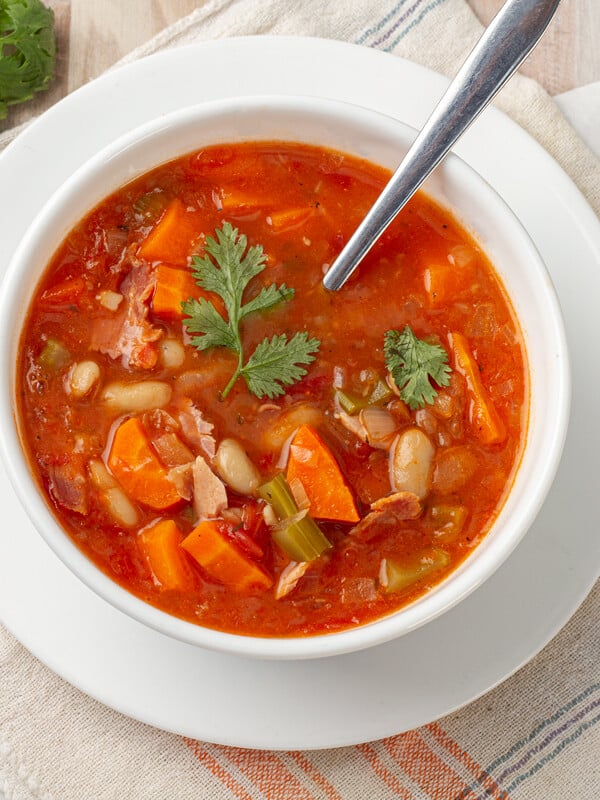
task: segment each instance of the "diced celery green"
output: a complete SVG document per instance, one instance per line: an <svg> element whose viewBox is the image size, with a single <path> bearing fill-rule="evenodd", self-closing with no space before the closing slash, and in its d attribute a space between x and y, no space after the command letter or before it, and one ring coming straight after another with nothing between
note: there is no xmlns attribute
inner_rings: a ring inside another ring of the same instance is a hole
<svg viewBox="0 0 600 800"><path fill-rule="evenodd" d="M394 394L386 382L379 378L372 391L368 399L369 405L380 405L385 403L391 399Z"/></svg>
<svg viewBox="0 0 600 800"><path fill-rule="evenodd" d="M386 559L387 586L382 586L385 592L390 593L399 591L408 587L428 575L448 565L450 561L450 557L447 552L439 548L430 548L409 560L401 562L390 559Z"/></svg>
<svg viewBox="0 0 600 800"><path fill-rule="evenodd" d="M71 357L69 352L62 343L55 339L49 338L45 343L43 348L38 358L38 362L43 369L50 371L56 371L70 363Z"/></svg>
<svg viewBox="0 0 600 800"><path fill-rule="evenodd" d="M157 219L160 214L164 211L168 203L168 197L162 192L152 191L138 197L133 204L134 210L139 214L153 220Z"/></svg>
<svg viewBox="0 0 600 800"><path fill-rule="evenodd" d="M332 546L328 540L311 517L307 515L300 520L293 522L287 527L273 532L272 537L286 554L295 561L304 562L311 561L315 559ZM259 496L271 505L281 522L296 515L299 511L287 482L283 474L279 474L258 489Z"/></svg>
<svg viewBox="0 0 600 800"><path fill-rule="evenodd" d="M338 389L335 394L337 400L341 408L349 415L355 415L368 405L368 398L357 397L346 392Z"/></svg>
<svg viewBox="0 0 600 800"><path fill-rule="evenodd" d="M441 540L446 541L450 541L456 538L461 532L466 521L468 511L466 507L461 505L437 504L430 508L430 517L435 529L436 536Z"/></svg>

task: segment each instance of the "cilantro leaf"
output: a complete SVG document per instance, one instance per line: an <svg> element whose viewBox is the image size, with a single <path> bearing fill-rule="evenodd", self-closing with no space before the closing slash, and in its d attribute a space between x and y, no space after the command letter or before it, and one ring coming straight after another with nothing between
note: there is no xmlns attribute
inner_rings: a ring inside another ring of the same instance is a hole
<svg viewBox="0 0 600 800"><path fill-rule="evenodd" d="M23 102L33 97L34 93L45 88L53 77L55 60L56 46L54 31L54 16L52 11L44 6L39 0L0 0L0 119L5 119L8 106Z"/></svg>
<svg viewBox="0 0 600 800"><path fill-rule="evenodd" d="M224 399L239 377L243 375L250 391L259 396L272 398L285 392L284 387L292 384L307 373L302 366L312 362L320 344L316 338L309 339L307 333L298 333L288 341L285 334L263 339L245 365L240 323L249 314L267 310L282 302L292 300L295 291L285 286L272 284L262 287L254 297L244 304L243 295L251 280L264 270L267 261L261 246L248 247L247 238L226 221L213 237L207 237L205 256L193 258L192 272L198 285L205 290L217 294L223 301L227 314L226 321L209 301L203 298L199 300L190 299L181 304L185 315L184 324L192 337L192 344L201 350L222 345L238 355L238 363L235 371L222 393Z"/></svg>
<svg viewBox="0 0 600 800"><path fill-rule="evenodd" d="M283 301L287 301L293 298L295 293L293 289L286 287L284 283L279 287L273 284L267 287L263 287L257 296L244 305L241 310L242 316L243 317L256 311L263 311Z"/></svg>
<svg viewBox="0 0 600 800"><path fill-rule="evenodd" d="M191 337L192 344L199 350L203 350L217 346L223 346L237 352L238 341L229 325L216 310L212 303L203 298L199 300L191 299L182 304L182 311L191 318L184 321L189 334L197 333L202 335Z"/></svg>
<svg viewBox="0 0 600 800"><path fill-rule="evenodd" d="M266 338L259 344L241 372L247 383L249 389L260 398L266 396L271 399L285 393L284 386L288 386L299 380L306 374L306 370L301 366L311 363L315 357L313 353L319 349L319 341L314 338L309 338L306 332L296 333L288 342L286 334L274 335L270 340Z"/></svg>
<svg viewBox="0 0 600 800"><path fill-rule="evenodd" d="M432 403L437 393L430 380L434 381L440 386L449 385L451 369L448 363L448 355L441 345L429 343L415 336L410 326L406 325L402 331L388 330L384 336L384 351L386 365L400 391L400 396L412 410L422 407L427 403Z"/></svg>

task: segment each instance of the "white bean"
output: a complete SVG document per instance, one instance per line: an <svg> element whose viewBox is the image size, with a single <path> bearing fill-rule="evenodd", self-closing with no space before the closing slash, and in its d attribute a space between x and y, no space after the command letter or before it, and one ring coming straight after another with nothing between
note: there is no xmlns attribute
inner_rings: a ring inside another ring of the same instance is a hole
<svg viewBox="0 0 600 800"><path fill-rule="evenodd" d="M176 339L171 338L167 338L162 340L159 346L162 365L167 369L180 367L184 363L185 357L185 350L183 344Z"/></svg>
<svg viewBox="0 0 600 800"><path fill-rule="evenodd" d="M126 527L132 527L136 525L140 519L137 511L123 490L119 487L114 487L104 491L103 496L109 512L114 519Z"/></svg>
<svg viewBox="0 0 600 800"><path fill-rule="evenodd" d="M68 390L73 397L80 398L89 393L100 379L100 369L97 363L91 360L88 360L76 363L70 369L67 380Z"/></svg>
<svg viewBox="0 0 600 800"><path fill-rule="evenodd" d="M90 478L95 487L100 490L105 490L116 487L118 485L116 481L108 471L106 467L102 461L98 459L91 459L88 464L88 469L90 476Z"/></svg>
<svg viewBox="0 0 600 800"><path fill-rule="evenodd" d="M235 491L243 495L253 495L260 484L261 479L260 474L239 442L233 439L223 439L220 444L215 455L214 465L220 477Z"/></svg>
<svg viewBox="0 0 600 800"><path fill-rule="evenodd" d="M140 412L166 406L170 401L172 390L170 385L163 382L150 380L136 383L121 383L117 382L107 385L102 393L102 398L108 408L119 413Z"/></svg>
<svg viewBox="0 0 600 800"><path fill-rule="evenodd" d="M435 448L427 435L417 427L411 427L402 432L395 441L390 452L390 481L394 491L406 491L414 493L420 500L424 499L430 490L433 459L435 452Z"/></svg>

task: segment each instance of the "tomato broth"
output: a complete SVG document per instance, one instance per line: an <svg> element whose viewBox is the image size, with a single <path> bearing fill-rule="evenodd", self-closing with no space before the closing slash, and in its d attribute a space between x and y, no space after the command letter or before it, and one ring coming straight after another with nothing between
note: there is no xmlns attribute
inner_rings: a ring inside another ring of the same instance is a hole
<svg viewBox="0 0 600 800"><path fill-rule="evenodd" d="M301 636L343 630L387 615L424 594L455 569L486 535L509 490L526 437L527 371L523 340L511 304L491 264L474 240L449 213L420 192L411 200L340 292L327 292L321 279L390 176L387 170L345 154L303 144L253 142L206 148L156 168L107 197L72 230L57 251L36 290L21 337L18 386L18 422L31 469L59 523L78 546L101 570L134 594L169 613L207 627L246 635ZM243 302L258 305L234 325L223 295L194 278L194 266L202 258L223 274L209 242L220 237L261 262L242 292ZM234 378L237 366L250 359L263 342L280 336L279 347L295 342L303 354L287 384L263 365ZM439 372L419 373L427 398L410 395L412 384L400 381L384 344L389 331L392 350L402 334L412 349L435 362ZM224 345L207 346L207 329L218 338L238 333L244 355ZM189 298L197 299L197 329L191 323ZM277 302L263 304L261 292L279 292ZM248 381L260 378L269 391L253 391Z"/></svg>

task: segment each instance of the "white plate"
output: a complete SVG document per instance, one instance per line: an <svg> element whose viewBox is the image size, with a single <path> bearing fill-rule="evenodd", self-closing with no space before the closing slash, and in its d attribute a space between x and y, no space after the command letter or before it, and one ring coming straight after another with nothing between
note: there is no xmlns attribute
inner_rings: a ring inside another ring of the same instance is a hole
<svg viewBox="0 0 600 800"><path fill-rule="evenodd" d="M152 725L203 740L246 747L289 749L333 747L384 737L430 722L484 693L524 664L560 629L584 598L600 572L600 540L594 503L598 488L600 366L592 345L598 339L597 304L600 293L600 224L580 194L552 159L514 123L495 110L486 112L456 149L513 207L543 254L561 297L573 361L574 394L571 425L562 465L547 503L521 545L489 582L443 617L396 641L365 652L315 661L291 662L253 661L205 651L167 638L134 622L96 597L66 570L35 532L13 494L5 475L0 473L0 498L4 519L0 532L0 616L9 629L43 662L74 685L109 706ZM0 264L5 264L30 220L50 193L88 156L128 129L179 106L231 95L272 94L307 94L339 98L391 114L418 128L447 84L446 79L413 64L379 52L331 41L263 37L220 41L168 51L110 73L63 100L27 129L0 158L0 182L11 205L0 217Z"/></svg>

